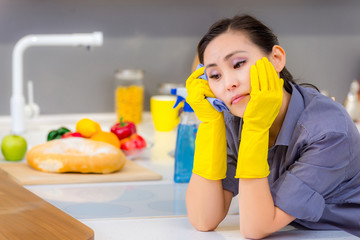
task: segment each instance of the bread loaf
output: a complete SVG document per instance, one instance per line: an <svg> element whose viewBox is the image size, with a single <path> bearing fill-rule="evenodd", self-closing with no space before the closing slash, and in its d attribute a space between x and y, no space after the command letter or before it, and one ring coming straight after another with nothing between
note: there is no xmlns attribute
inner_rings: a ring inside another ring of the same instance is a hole
<svg viewBox="0 0 360 240"><path fill-rule="evenodd" d="M63 139L54 140L35 146L28 151L26 155L26 159L29 165L38 170L46 172L54 172L58 173L67 172L94 173L110 173L122 169L125 164L126 160L125 156L121 150L105 142L95 141L83 138L67 138Z"/></svg>

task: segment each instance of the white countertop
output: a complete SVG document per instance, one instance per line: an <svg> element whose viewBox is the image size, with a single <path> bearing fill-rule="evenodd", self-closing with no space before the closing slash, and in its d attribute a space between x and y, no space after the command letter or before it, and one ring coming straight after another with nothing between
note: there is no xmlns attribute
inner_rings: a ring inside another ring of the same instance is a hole
<svg viewBox="0 0 360 240"><path fill-rule="evenodd" d="M214 232L199 232L193 228L186 217L185 194L187 184L177 184L173 183L174 161L172 154L175 146L176 136L176 129L170 132L154 132L150 114L145 112L142 124L138 125L138 132L147 140L149 147L141 154L132 158L133 161L162 175L163 179L159 181L126 182L108 183L79 184L38 185L24 186L28 189L52 204L85 224L94 230L96 240L126 239L210 239L243 239L239 230L239 225L237 199L233 199L229 214ZM76 121L82 118L87 117L99 122L104 130L108 129L115 121L115 114L111 113L104 114L87 114L42 116L26 123L28 131L24 135L30 147L45 141L48 132L61 126L65 126L74 129ZM359 239L343 231L313 231L297 229L291 226L287 226L279 232L272 235L267 239ZM0 117L0 138L9 133L10 126L10 117ZM0 155L0 162L5 160Z"/></svg>

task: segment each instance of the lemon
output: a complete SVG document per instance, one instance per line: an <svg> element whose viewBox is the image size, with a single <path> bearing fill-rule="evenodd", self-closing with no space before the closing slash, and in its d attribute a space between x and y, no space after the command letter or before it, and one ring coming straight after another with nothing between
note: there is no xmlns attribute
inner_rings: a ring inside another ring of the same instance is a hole
<svg viewBox="0 0 360 240"><path fill-rule="evenodd" d="M79 120L76 124L76 132L79 132L83 137L88 138L101 131L101 129L100 124L90 119L86 118Z"/></svg>
<svg viewBox="0 0 360 240"><path fill-rule="evenodd" d="M104 142L111 144L117 148L120 148L120 141L116 135L114 133L110 132L105 132L101 131L93 135L90 139L92 140Z"/></svg>

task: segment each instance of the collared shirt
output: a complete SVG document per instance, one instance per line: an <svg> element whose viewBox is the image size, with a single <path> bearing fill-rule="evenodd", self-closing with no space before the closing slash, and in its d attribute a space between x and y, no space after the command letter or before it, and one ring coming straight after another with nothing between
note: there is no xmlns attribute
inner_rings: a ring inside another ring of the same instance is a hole
<svg viewBox="0 0 360 240"><path fill-rule="evenodd" d="M345 110L340 104L310 88L306 88L296 85L292 85L292 94L285 118L275 143L268 151L268 160L270 171L268 178L271 192L275 205L284 211L296 218L295 222L312 229L341 229L360 237L360 135L355 125ZM228 155L227 176L223 181L223 188L234 193L234 196L238 194L238 179L234 178L236 169L241 133L242 119L229 113L224 113L228 146L227 155Z"/></svg>

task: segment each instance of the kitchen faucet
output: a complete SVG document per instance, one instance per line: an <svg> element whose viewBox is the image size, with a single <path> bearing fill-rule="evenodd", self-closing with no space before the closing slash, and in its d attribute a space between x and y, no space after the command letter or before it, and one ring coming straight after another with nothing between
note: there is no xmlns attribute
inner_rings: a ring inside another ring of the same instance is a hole
<svg viewBox="0 0 360 240"><path fill-rule="evenodd" d="M27 35L20 39L15 46L12 53L12 95L10 101L10 111L12 120L11 131L14 134L20 134L24 133L25 129L24 123L25 113L26 112L28 116L33 117L39 114L39 108L33 101L32 86L32 82L29 83L29 104L25 105L25 100L23 92L23 54L26 49L33 46L83 46L88 48L92 46L101 46L103 43L103 36L102 32L95 32L91 33L61 34Z"/></svg>

